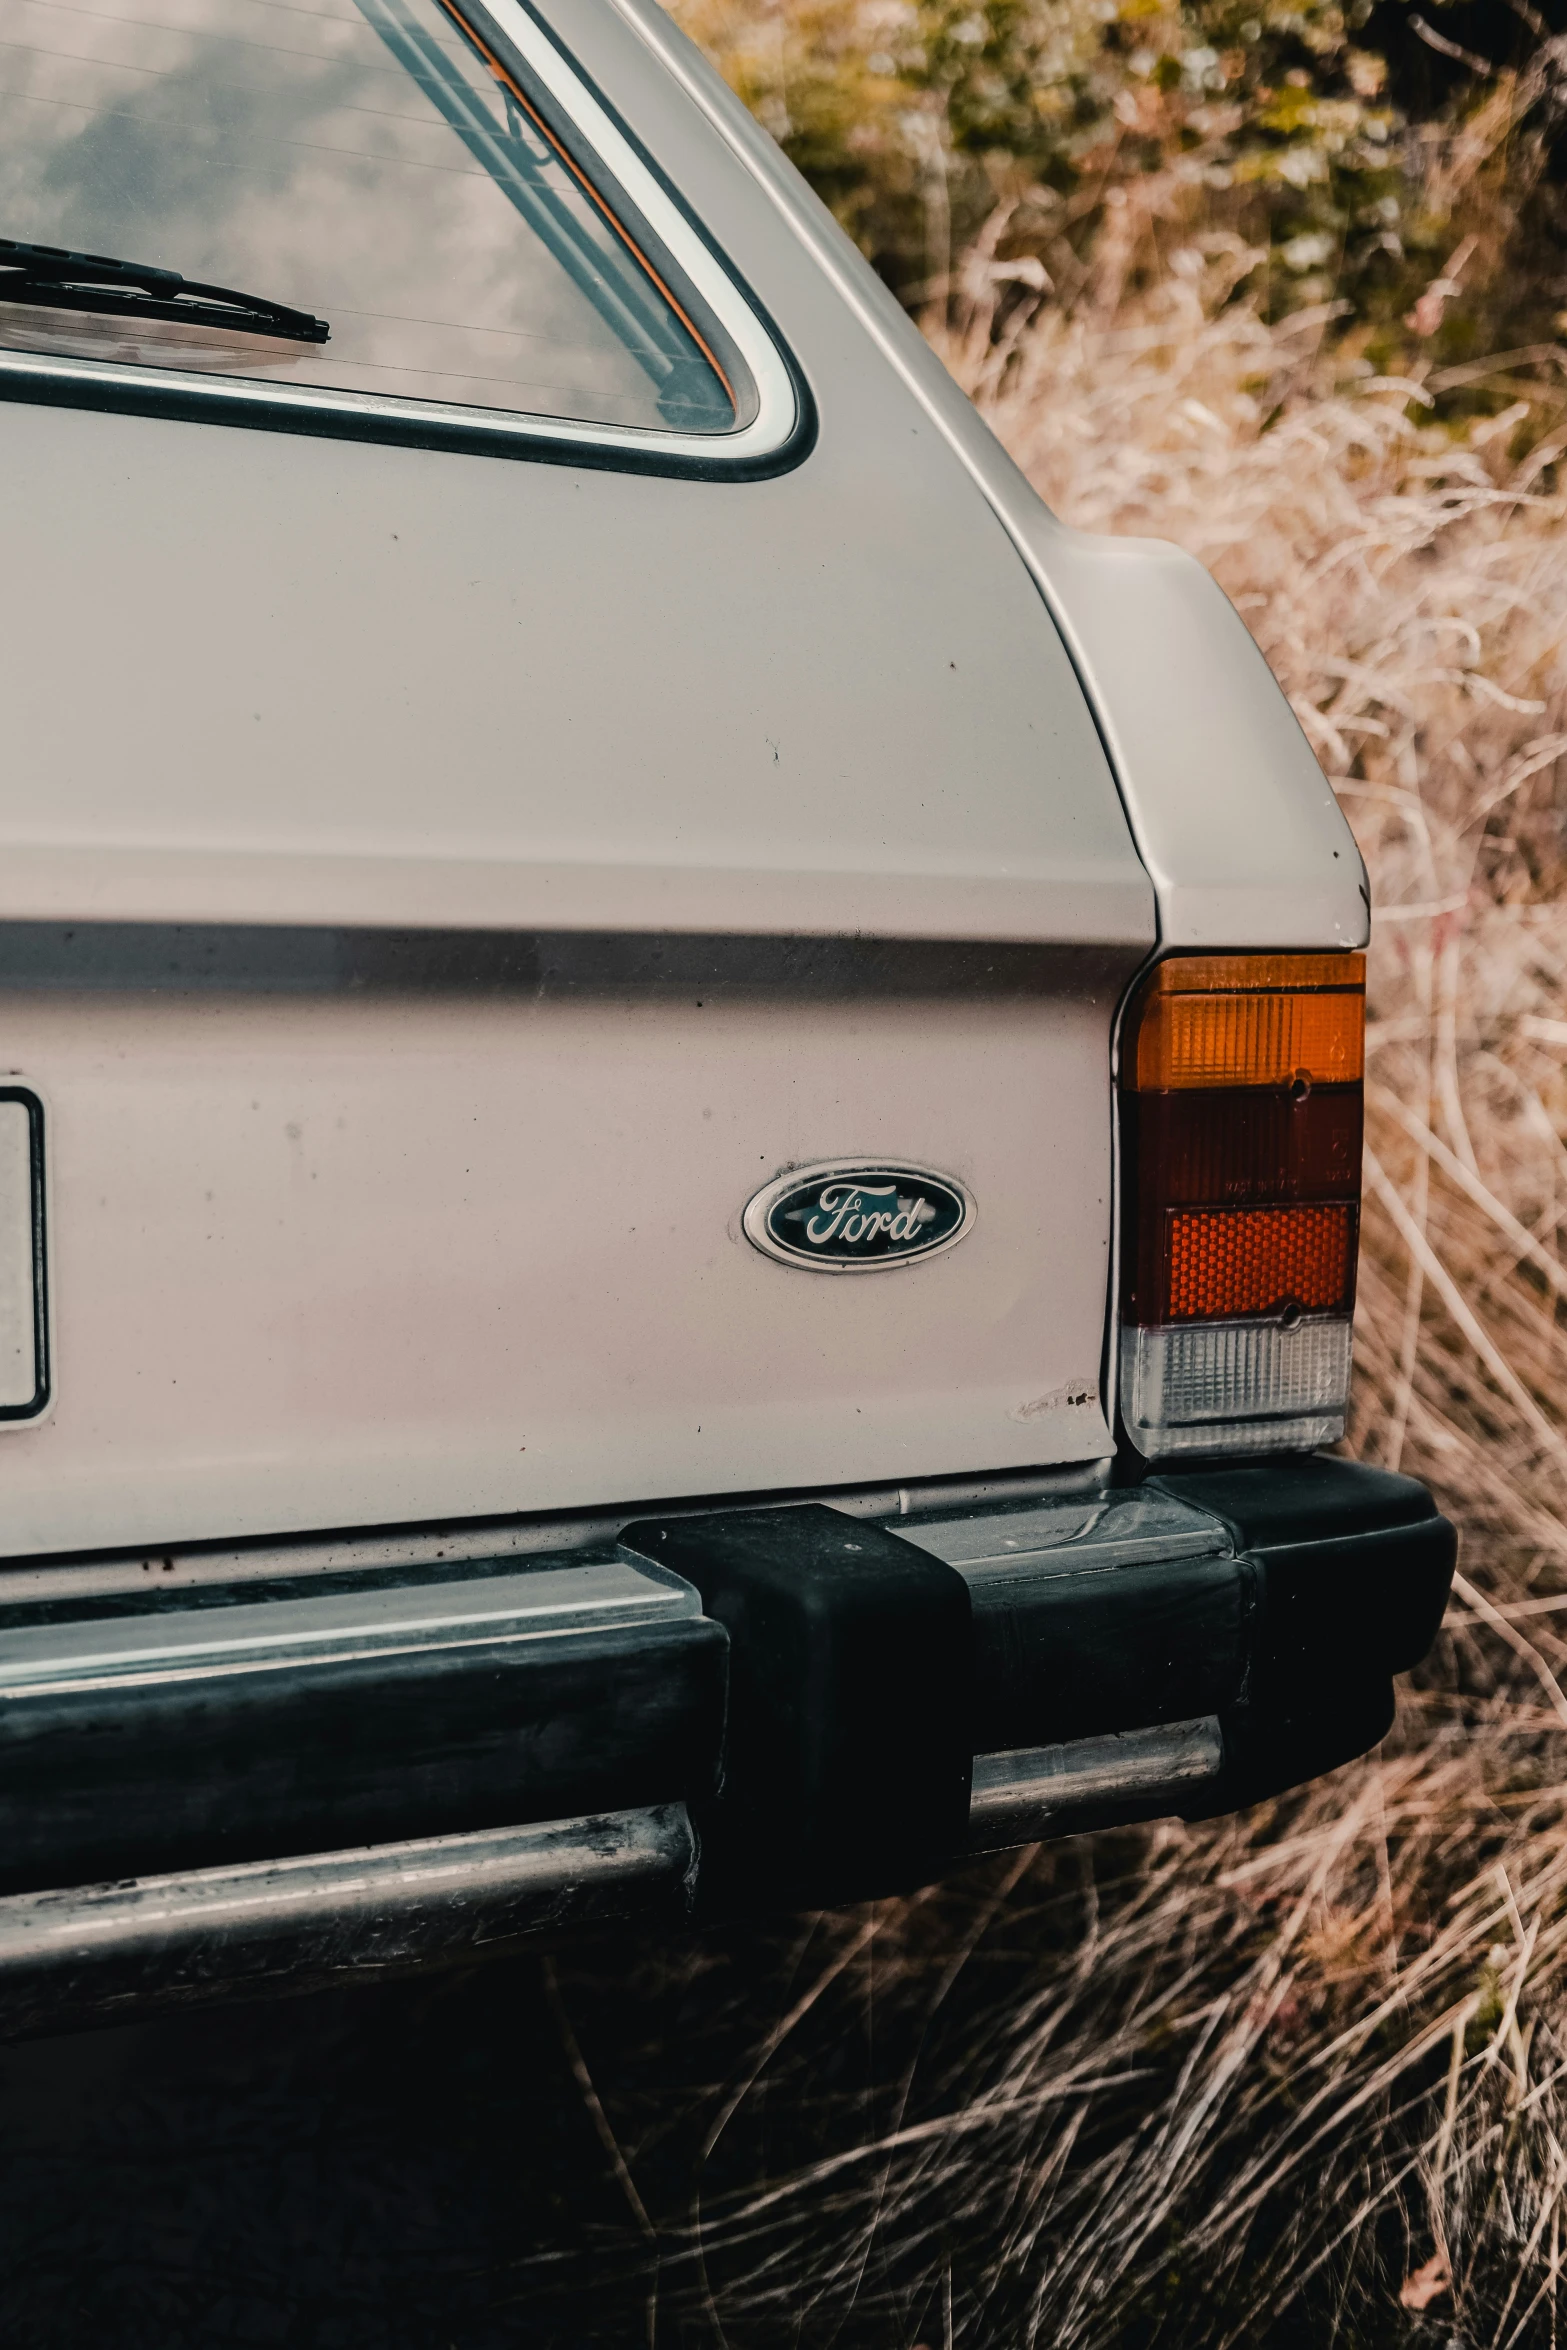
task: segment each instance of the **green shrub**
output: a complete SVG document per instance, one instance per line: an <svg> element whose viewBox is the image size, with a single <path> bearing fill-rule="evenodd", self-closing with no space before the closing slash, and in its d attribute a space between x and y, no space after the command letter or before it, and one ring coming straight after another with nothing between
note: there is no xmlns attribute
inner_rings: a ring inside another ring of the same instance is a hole
<svg viewBox="0 0 1567 2350"><path fill-rule="evenodd" d="M1169 247L1204 229L1223 231L1257 253L1250 292L1268 318L1327 303L1374 373L1424 360L1449 369L1512 342L1539 345L1558 333L1560 208L1547 168L1563 67L1537 18L1522 64L1476 71L1459 44L1384 0L1375 18L1331 0L674 0L674 10L904 300L917 309L972 291L963 274L1069 303L1108 275L1132 286L1157 279ZM1403 71L1404 105L1389 92L1389 29L1442 69L1435 79ZM1506 56L1528 12L1498 11L1494 55ZM1429 110L1412 118L1411 91Z"/></svg>

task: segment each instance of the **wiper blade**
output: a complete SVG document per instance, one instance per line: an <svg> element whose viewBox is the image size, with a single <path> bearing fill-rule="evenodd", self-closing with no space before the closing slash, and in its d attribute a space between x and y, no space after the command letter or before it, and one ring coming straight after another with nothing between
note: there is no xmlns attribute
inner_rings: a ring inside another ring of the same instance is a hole
<svg viewBox="0 0 1567 2350"><path fill-rule="evenodd" d="M118 259L0 238L0 301L209 326L315 344L326 343L330 333L328 322L285 305L224 287L186 279L178 272Z"/></svg>

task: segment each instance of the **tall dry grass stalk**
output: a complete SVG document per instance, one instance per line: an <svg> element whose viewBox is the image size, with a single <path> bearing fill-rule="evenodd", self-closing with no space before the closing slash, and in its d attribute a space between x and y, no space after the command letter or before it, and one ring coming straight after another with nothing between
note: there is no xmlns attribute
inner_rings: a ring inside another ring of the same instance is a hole
<svg viewBox="0 0 1567 2350"><path fill-rule="evenodd" d="M980 255L966 314L934 339L1049 501L1075 524L1178 538L1211 565L1252 626L1342 795L1374 876L1367 1218L1353 1443L1364 1455L1429 1477L1464 1529L1460 1603L1385 1748L1316 1788L1222 1823L1079 1840L989 1865L932 1894L812 1922L771 1962L751 1938L703 1948L653 1990L646 2046L611 2102L627 2160L661 2232L664 2339L1092 2350L1115 2344L1556 2344L1567 2166L1567 1353L1564 1348L1567 1091L1567 519L1551 432L1516 459L1521 412L1453 438L1424 426L1410 384L1331 381L1311 315L1269 329L1236 293L1249 257L1222 243L1178 251L1156 292L1039 314L999 337Z"/></svg>

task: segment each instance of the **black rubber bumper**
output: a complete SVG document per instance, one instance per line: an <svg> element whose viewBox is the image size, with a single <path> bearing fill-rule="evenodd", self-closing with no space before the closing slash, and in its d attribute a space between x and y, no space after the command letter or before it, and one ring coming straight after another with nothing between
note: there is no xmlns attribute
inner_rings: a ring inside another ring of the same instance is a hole
<svg viewBox="0 0 1567 2350"><path fill-rule="evenodd" d="M1225 1739L1225 1771L1211 1798L1187 1814L1210 1817L1307 1781L1366 1751L1385 1735L1395 1716L1394 1676L1420 1663L1435 1639L1449 1595L1456 1556L1456 1534L1422 1483L1359 1463L1312 1456L1238 1467L1169 1473L1151 1482L1169 1495L1219 1519L1229 1529L1237 1560L1251 1577L1253 1617L1241 1683L1218 1709Z"/></svg>
<svg viewBox="0 0 1567 2350"><path fill-rule="evenodd" d="M730 1699L720 1795L702 1810L704 1902L718 1909L870 1898L929 1878L965 1846L973 1752L974 1647L971 1593L960 1572L881 1526L817 1505L635 1523L621 1536L625 1546L688 1579L730 1639Z"/></svg>
<svg viewBox="0 0 1567 2350"><path fill-rule="evenodd" d="M1422 1656L1439 1624L1453 1568L1454 1532L1415 1481L1320 1457L1166 1474L1134 1489L881 1520L818 1504L665 1516L627 1525L615 1550L179 1593L0 1603L0 1896L117 1877L241 1864L668 1804L687 1806L701 1842L701 1898L721 1910L864 1899L931 1879L980 1847L977 1761L991 1818L1022 1819L1030 1837L1094 1819L1223 1812L1322 1773L1376 1743L1393 1717L1392 1679ZM1201 1786L1151 1769L1146 1739L1164 1728L1172 1751L1212 1753ZM1118 1755L1100 1751L1131 1732L1142 1742L1136 1797ZM1051 1810L1050 1786L1071 1783L1111 1795ZM996 1802L1010 1782L1044 1791L1035 1806Z"/></svg>
<svg viewBox="0 0 1567 2350"><path fill-rule="evenodd" d="M728 1673L725 1632L696 1611L621 1626L610 1609L581 1611L568 1627L529 1603L533 1590L594 1571L545 1560L541 1576L476 1565L439 1579L359 1577L348 1591L279 1588L258 1603L249 1587L126 1614L61 1619L49 1608L0 1613L0 1893L324 1852L704 1797L713 1787L722 1742ZM401 1636L384 1628L401 1606L424 1617ZM146 1645L145 1659L114 1652L128 1632ZM508 1619L497 1595L517 1601Z"/></svg>
<svg viewBox="0 0 1567 2350"><path fill-rule="evenodd" d="M720 1793L701 1810L706 1891L723 1907L756 1899L860 1899L938 1876L964 1848L962 1813L972 1756L1024 1757L1097 1739L1211 1717L1222 1735L1223 1769L1200 1793L1156 1795L1126 1818L1176 1810L1193 1819L1233 1809L1319 1775L1375 1745L1394 1719L1393 1677L1423 1657L1440 1623L1454 1568L1455 1532L1417 1481L1340 1460L1315 1457L1161 1476L1142 1492L1179 1506L1142 1539L1135 1493L1077 1506L1084 1525L1068 1530L1072 1510L975 1517L966 1527L872 1526L818 1506L657 1520L626 1528L623 1544L690 1580L730 1636L730 1716ZM1128 1521L1127 1538L1095 1546L1096 1519ZM1058 1547L1040 1547L1039 1517L1064 1521Z"/></svg>

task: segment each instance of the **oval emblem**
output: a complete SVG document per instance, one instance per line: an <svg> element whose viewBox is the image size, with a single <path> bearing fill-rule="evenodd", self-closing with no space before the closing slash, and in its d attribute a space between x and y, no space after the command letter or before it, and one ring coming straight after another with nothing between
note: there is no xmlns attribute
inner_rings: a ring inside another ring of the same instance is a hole
<svg viewBox="0 0 1567 2350"><path fill-rule="evenodd" d="M791 1171L756 1194L744 1212L743 1229L756 1248L781 1261L827 1272L866 1272L892 1269L952 1246L965 1235L974 1219L974 1202L959 1182L928 1171L873 1162L827 1162Z"/></svg>

